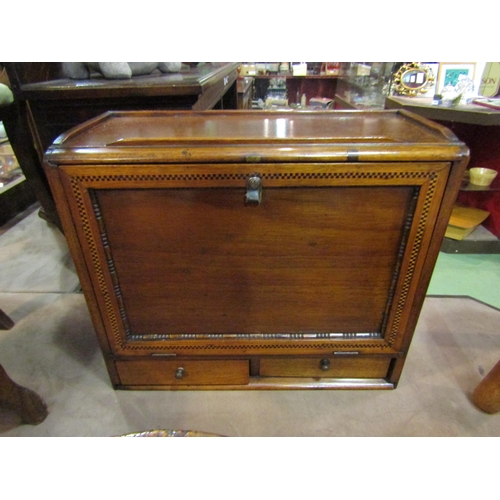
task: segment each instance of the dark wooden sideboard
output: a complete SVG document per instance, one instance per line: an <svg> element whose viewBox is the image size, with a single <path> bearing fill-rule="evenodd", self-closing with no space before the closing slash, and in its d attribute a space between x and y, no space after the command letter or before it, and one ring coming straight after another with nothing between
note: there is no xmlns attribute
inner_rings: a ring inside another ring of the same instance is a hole
<svg viewBox="0 0 500 500"><path fill-rule="evenodd" d="M47 152L44 165L53 190L69 244L114 388L136 389L392 389L398 383L442 240L468 159L468 149L445 128L405 111L342 112L330 111L235 111L106 113L60 137Z"/></svg>
<svg viewBox="0 0 500 500"><path fill-rule="evenodd" d="M107 111L179 109L186 110L237 109L236 83L238 63L207 63L189 66L177 73L166 74L156 71L150 75L138 76L128 80L109 80L94 73L89 80L71 80L63 76L61 63L36 63L13 62L4 63L16 101L4 124L11 143L25 174L34 188L42 208L42 214L48 220L59 225L59 217L42 166L43 153L59 135L73 127Z"/></svg>

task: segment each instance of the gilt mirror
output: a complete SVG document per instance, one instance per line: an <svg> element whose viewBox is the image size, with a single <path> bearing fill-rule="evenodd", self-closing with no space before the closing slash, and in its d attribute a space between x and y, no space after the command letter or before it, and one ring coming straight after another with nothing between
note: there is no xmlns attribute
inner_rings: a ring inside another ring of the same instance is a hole
<svg viewBox="0 0 500 500"><path fill-rule="evenodd" d="M427 92L433 85L435 80L434 74L430 68L419 63L411 63L402 65L394 75L393 80L393 89L399 94L407 96L414 97L419 94Z"/></svg>

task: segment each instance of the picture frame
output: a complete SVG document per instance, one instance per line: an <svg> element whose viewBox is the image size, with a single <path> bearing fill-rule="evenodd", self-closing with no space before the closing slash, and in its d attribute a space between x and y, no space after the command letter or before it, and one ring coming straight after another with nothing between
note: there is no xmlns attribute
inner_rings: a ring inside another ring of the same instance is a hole
<svg viewBox="0 0 500 500"><path fill-rule="evenodd" d="M436 92L438 83L439 66L439 63L437 62L422 62L422 65L426 67L431 71L433 76L434 76L434 82L429 88L426 94L423 94L422 97L427 97L432 96L438 92Z"/></svg>
<svg viewBox="0 0 500 500"><path fill-rule="evenodd" d="M458 82L459 75L465 75L472 80L474 80L475 74L475 62L441 62L439 66L438 78L436 88L437 93L441 93L443 89L446 85L450 85L455 86Z"/></svg>

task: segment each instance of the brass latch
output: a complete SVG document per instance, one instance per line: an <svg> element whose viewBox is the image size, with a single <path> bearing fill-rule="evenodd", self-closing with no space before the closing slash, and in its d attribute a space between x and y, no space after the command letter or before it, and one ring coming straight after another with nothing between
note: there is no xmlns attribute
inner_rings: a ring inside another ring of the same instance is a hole
<svg viewBox="0 0 500 500"><path fill-rule="evenodd" d="M262 198L262 180L260 174L256 173L252 173L247 178L246 185L246 189L245 204L250 205L260 205Z"/></svg>

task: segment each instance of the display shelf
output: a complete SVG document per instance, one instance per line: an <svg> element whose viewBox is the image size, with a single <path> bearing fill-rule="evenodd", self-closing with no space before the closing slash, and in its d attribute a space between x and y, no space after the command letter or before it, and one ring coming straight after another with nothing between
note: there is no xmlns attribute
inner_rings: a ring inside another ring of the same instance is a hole
<svg viewBox="0 0 500 500"><path fill-rule="evenodd" d="M500 112L486 107L473 104L463 105L448 107L441 105L432 105L433 97L416 97L416 98L396 96L387 96L384 106L388 109L406 109L414 112L426 118L433 120L485 126L500 126Z"/></svg>
<svg viewBox="0 0 500 500"><path fill-rule="evenodd" d="M462 240L454 240L450 238L444 238L441 251L445 253L476 254L496 254L500 253L500 240L483 226L478 226L473 232Z"/></svg>
<svg viewBox="0 0 500 500"><path fill-rule="evenodd" d="M345 78L344 76L330 75L319 75L309 74L302 76L297 76L290 74L285 74L278 73L269 75L255 75L251 76L255 79L255 99L264 99L272 79L280 79L285 80L289 103L292 104L300 104L302 95L306 94L307 103L312 97L324 97L334 99L337 87L339 81Z"/></svg>
<svg viewBox="0 0 500 500"><path fill-rule="evenodd" d="M300 75L296 75L280 73L275 74L259 75L251 75L252 78L261 79L284 78L292 80L295 79L319 79L330 80L345 79L347 76L333 75L318 75L314 74Z"/></svg>
<svg viewBox="0 0 500 500"><path fill-rule="evenodd" d="M27 180L3 128L3 122L0 121L1 134L0 145L0 226L5 224L36 201L32 187Z"/></svg>
<svg viewBox="0 0 500 500"><path fill-rule="evenodd" d="M22 173L20 173L15 176L4 182L3 178L0 178L0 195L1 195L10 189L16 186L27 179L25 177Z"/></svg>
<svg viewBox="0 0 500 500"><path fill-rule="evenodd" d="M33 191L19 167L14 171L10 171L6 174L0 175L0 227L7 223L16 216L31 205L35 203L36 199Z"/></svg>
<svg viewBox="0 0 500 500"><path fill-rule="evenodd" d="M441 123L450 127L460 140L466 143L470 150L471 158L469 168L476 167L492 168L498 171L500 167L500 144L498 140L498 135L500 131L500 112L486 107L472 104L451 107L432 105L433 97L413 97L391 96L386 98L385 108L390 109L405 109L428 119ZM481 227L463 240L459 241L445 239L442 250L447 253L500 253L500 239L496 236L500 222L500 214L498 210L500 202L500 176L497 177L489 187L470 185L466 176L458 196L458 200L465 205L487 210L491 214Z"/></svg>
<svg viewBox="0 0 500 500"><path fill-rule="evenodd" d="M500 178L498 175L494 180L490 186L483 186L475 185L471 183L466 180L464 185L459 189L462 191L466 191L489 192L495 192L500 191Z"/></svg>
<svg viewBox="0 0 500 500"><path fill-rule="evenodd" d="M18 184L24 181L25 177L20 167L16 157L8 140L6 139L0 141L0 195L4 193Z"/></svg>

